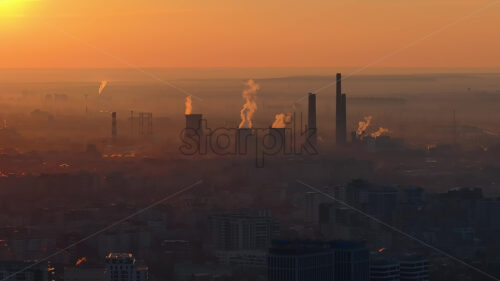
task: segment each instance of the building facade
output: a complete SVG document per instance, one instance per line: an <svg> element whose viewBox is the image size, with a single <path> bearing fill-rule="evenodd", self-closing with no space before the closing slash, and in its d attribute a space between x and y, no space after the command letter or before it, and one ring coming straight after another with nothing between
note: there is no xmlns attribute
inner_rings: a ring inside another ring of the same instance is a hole
<svg viewBox="0 0 500 281"><path fill-rule="evenodd" d="M111 253L107 255L105 261L106 269L106 276L105 280L110 281L148 281L148 269L146 266L142 266L138 264L132 254L128 253Z"/></svg>
<svg viewBox="0 0 500 281"><path fill-rule="evenodd" d="M234 214L228 214L214 215L209 218L211 241L212 246L216 250L230 251L239 250L252 250L265 249L269 247L271 241L279 236L279 225L276 220L271 217L267 214L245 213L236 213Z"/></svg>
<svg viewBox="0 0 500 281"><path fill-rule="evenodd" d="M39 262L41 263L34 262L12 261L0 261L0 280L11 281L50 281L54 280L53 273L53 269L49 267L48 262Z"/></svg>
<svg viewBox="0 0 500 281"><path fill-rule="evenodd" d="M333 280L354 281L369 281L369 253L363 244L343 241L324 242L316 241L276 241L269 250L268 259L268 281L329 281Z"/></svg>

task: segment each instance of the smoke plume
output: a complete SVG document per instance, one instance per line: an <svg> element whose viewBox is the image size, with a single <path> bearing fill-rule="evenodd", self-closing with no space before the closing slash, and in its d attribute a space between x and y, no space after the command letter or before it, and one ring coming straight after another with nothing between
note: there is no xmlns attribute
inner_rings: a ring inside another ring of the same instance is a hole
<svg viewBox="0 0 500 281"><path fill-rule="evenodd" d="M187 96L185 100L185 115L190 115L192 112L192 96Z"/></svg>
<svg viewBox="0 0 500 281"><path fill-rule="evenodd" d="M108 82L109 81L104 80L102 81L101 82L101 83L99 87L98 94L99 95L101 95Z"/></svg>
<svg viewBox="0 0 500 281"><path fill-rule="evenodd" d="M291 122L291 113L281 113L275 115L275 120L272 125L272 128L285 128L286 126L286 124Z"/></svg>
<svg viewBox="0 0 500 281"><path fill-rule="evenodd" d="M241 123L239 124L239 128L252 128L252 119L254 114L257 109L256 98L256 93L259 89L261 87L251 79L244 84L248 87L242 93L243 98L245 99L245 103L242 108L240 112L241 119Z"/></svg>
<svg viewBox="0 0 500 281"><path fill-rule="evenodd" d="M385 128L379 127L378 131L374 132L370 134L371 137L376 138L380 136L385 133L389 133L390 131L390 130Z"/></svg>
<svg viewBox="0 0 500 281"><path fill-rule="evenodd" d="M357 135L361 136L366 130L369 126L371 122L372 118L372 116L366 116L365 118L364 116L364 121L359 121L358 124Z"/></svg>

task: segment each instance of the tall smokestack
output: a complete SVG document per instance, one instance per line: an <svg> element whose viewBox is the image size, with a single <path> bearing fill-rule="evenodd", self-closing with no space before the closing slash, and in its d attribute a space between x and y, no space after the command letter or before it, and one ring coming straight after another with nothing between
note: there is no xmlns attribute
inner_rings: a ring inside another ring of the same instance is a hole
<svg viewBox="0 0 500 281"><path fill-rule="evenodd" d="M202 114L187 114L186 117L186 126L185 137L191 136L191 137L195 135L194 131L195 131L199 134L201 134L201 131Z"/></svg>
<svg viewBox="0 0 500 281"><path fill-rule="evenodd" d="M238 128L236 137L236 141L238 152L241 155L254 155L255 151L255 138L254 134L253 129L247 128Z"/></svg>
<svg viewBox="0 0 500 281"><path fill-rule="evenodd" d="M340 135L339 141L340 139L340 144L346 144L347 128L346 122L347 124L346 109L347 105L346 104L346 94L342 94L341 97L342 106L341 107L341 120L340 133L339 131Z"/></svg>
<svg viewBox="0 0 500 281"><path fill-rule="evenodd" d="M315 145L317 136L316 114L316 94L310 93L309 92L308 101L308 128L308 132L307 130L308 136L314 135L311 138Z"/></svg>
<svg viewBox="0 0 500 281"><path fill-rule="evenodd" d="M342 93L342 85L341 87L342 78L341 73L337 73L336 76L336 144L346 144L346 134L347 136L346 128L347 130L346 121L346 95Z"/></svg>
<svg viewBox="0 0 500 281"><path fill-rule="evenodd" d="M116 139L117 135L117 127L116 116L116 112L112 112L111 116L112 118L112 128L111 132L113 139Z"/></svg>
<svg viewBox="0 0 500 281"><path fill-rule="evenodd" d="M341 83L342 78L341 77L341 73L337 73L336 76L336 94L338 99L341 94L342 90Z"/></svg>

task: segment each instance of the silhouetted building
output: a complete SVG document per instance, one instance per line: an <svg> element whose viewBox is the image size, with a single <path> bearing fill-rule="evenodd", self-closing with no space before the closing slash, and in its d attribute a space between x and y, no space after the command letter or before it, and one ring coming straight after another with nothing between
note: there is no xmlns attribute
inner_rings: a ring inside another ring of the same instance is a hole
<svg viewBox="0 0 500 281"><path fill-rule="evenodd" d="M197 281L201 280L220 281L232 280L232 272L231 267L227 266L212 264L200 264L184 263L174 264L174 278L171 280L184 281Z"/></svg>
<svg viewBox="0 0 500 281"><path fill-rule="evenodd" d="M307 132L307 136L312 140L313 144L316 144L317 136L316 112L316 94L310 93L309 92L308 99L308 117Z"/></svg>
<svg viewBox="0 0 500 281"><path fill-rule="evenodd" d="M369 281L369 253L363 244L343 241L324 242L318 241L274 241L272 246L269 250L268 261L268 281L329 281L334 280L357 281Z"/></svg>
<svg viewBox="0 0 500 281"><path fill-rule="evenodd" d="M487 229L488 232L495 233L494 231L491 231L491 229L500 229L500 220L498 220L500 213L500 200L496 199L495 200L489 199L476 200L475 205L474 216L473 220L475 225L481 228Z"/></svg>
<svg viewBox="0 0 500 281"><path fill-rule="evenodd" d="M117 125L116 116L116 112L112 112L111 117L112 115L112 128L111 133L113 138L116 138L117 136Z"/></svg>
<svg viewBox="0 0 500 281"><path fill-rule="evenodd" d="M399 258L400 266L400 281L429 281L429 260L417 255L409 254L403 256Z"/></svg>
<svg viewBox="0 0 500 281"><path fill-rule="evenodd" d="M212 215L209 219L212 244L216 250L223 250L227 251L240 250L245 250L266 249L270 244L272 239L276 239L279 234L279 225L276 220L271 217L267 214L235 213L231 214Z"/></svg>
<svg viewBox="0 0 500 281"><path fill-rule="evenodd" d="M186 240L164 240L161 245L164 253L165 254L170 256L177 261L187 261L191 259L192 251L192 247L190 242Z"/></svg>
<svg viewBox="0 0 500 281"><path fill-rule="evenodd" d="M342 241L339 241L334 244L335 250L335 257L334 261L335 269L335 276L334 280L355 281L369 281L369 251L362 243L358 243Z"/></svg>
<svg viewBox="0 0 500 281"><path fill-rule="evenodd" d="M0 280L17 281L49 281L54 280L54 278L49 270L48 262L36 262L10 261L0 261Z"/></svg>
<svg viewBox="0 0 500 281"><path fill-rule="evenodd" d="M106 266L106 281L148 281L148 268L145 266L138 265L135 259L132 254L128 253L111 253L106 256L105 262Z"/></svg>
<svg viewBox="0 0 500 281"><path fill-rule="evenodd" d="M383 221L391 223L397 203L398 192L395 188L389 187L382 186L373 188L368 191L368 213L377 218Z"/></svg>
<svg viewBox="0 0 500 281"><path fill-rule="evenodd" d="M268 281L329 281L334 280L334 251L328 244L325 248L322 242L298 241L276 241L269 250L268 259Z"/></svg>
<svg viewBox="0 0 500 281"><path fill-rule="evenodd" d="M201 130L202 114L187 114L186 117L186 125L184 135L186 137L192 137L197 134L199 135L201 134Z"/></svg>
<svg viewBox="0 0 500 281"><path fill-rule="evenodd" d="M347 186L346 191L346 200L348 204L366 212L378 219L387 222L391 222L398 200L398 190L392 187L378 186L360 179L351 181Z"/></svg>
<svg viewBox="0 0 500 281"><path fill-rule="evenodd" d="M398 261L392 259L386 258L377 257L370 260L370 281L400 281L400 266Z"/></svg>
<svg viewBox="0 0 500 281"><path fill-rule="evenodd" d="M320 210L319 208L321 204L331 202L333 200L324 195L318 192L307 192L304 197L304 215L307 222L312 223L318 223L319 221L319 214Z"/></svg>
<svg viewBox="0 0 500 281"><path fill-rule="evenodd" d="M68 267L64 268L64 281L105 281L106 276L105 273L105 266L99 266L79 265L74 267Z"/></svg>
<svg viewBox="0 0 500 281"><path fill-rule="evenodd" d="M255 142L255 137L251 128L238 128L237 132L238 132L236 137L237 141L237 145L238 153L241 155L246 155L254 152L255 150L256 143Z"/></svg>
<svg viewBox="0 0 500 281"><path fill-rule="evenodd" d="M139 125L138 123L139 129L139 134L142 135L152 135L153 133L153 120L152 113L150 112L140 112L139 115Z"/></svg>
<svg viewBox="0 0 500 281"><path fill-rule="evenodd" d="M336 144L345 144L346 142L347 131L346 108L346 95L342 94L342 90L341 81L342 80L341 73L337 73L336 78Z"/></svg>

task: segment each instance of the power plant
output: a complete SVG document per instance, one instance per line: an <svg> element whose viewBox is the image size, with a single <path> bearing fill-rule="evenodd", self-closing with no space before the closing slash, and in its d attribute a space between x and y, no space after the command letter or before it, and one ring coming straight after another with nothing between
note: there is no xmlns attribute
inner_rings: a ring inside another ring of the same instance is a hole
<svg viewBox="0 0 500 281"><path fill-rule="evenodd" d="M244 91L246 94L246 102L241 113L242 122L236 132L234 138L239 151L244 153L248 151L254 138L258 138L251 126L252 122L252 116L256 108L255 101L249 98L248 96L255 98L253 95L258 88L258 84L253 89ZM336 145L343 145L347 143L346 93L342 93L342 78L341 73L336 73ZM273 124L267 131L273 138L284 140L284 150L288 151L296 143L295 138L296 131L290 130L289 134L285 133L286 124L290 124L291 117L291 113L280 113L275 116L276 120ZM317 113L316 94L312 92L308 94L308 102L307 123L305 127L305 136L312 145L317 145L318 140ZM186 121L185 130L182 137L187 138L200 137L201 141L203 114L192 114L192 101L190 96L188 96L185 103L186 107L185 114ZM131 135L135 133L139 135L146 136L153 134L153 120L151 112L140 112L136 114L132 110L130 113L130 127ZM111 134L113 139L117 139L117 127L116 112L112 112L112 125ZM265 145L270 145L273 140L267 140ZM243 126L241 124L250 126L251 127ZM251 92L251 96L248 92Z"/></svg>
<svg viewBox="0 0 500 281"><path fill-rule="evenodd" d="M244 90L246 102L241 112L242 121L235 135L236 146L241 153L245 153L249 151L249 146L257 136L254 135L254 129L252 129L252 116L256 108L255 101L249 98L254 98L255 91L258 89L258 85L251 90ZM347 143L347 129L346 94L342 92L342 78L341 73L336 73L336 141L337 145L343 145ZM316 93L308 93L308 105L307 120L305 136L312 145L316 145L318 140ZM185 103L186 107L185 113L186 121L185 131L183 137L185 138L190 137L201 136L202 118L202 114L192 114L192 101L190 96L188 96ZM284 150L291 150L294 137L291 130L289 136L285 133L286 124L285 120L288 115L281 113L276 115L275 123L266 131L275 139L280 139L285 140ZM272 146L272 140L267 140L264 145Z"/></svg>
<svg viewBox="0 0 500 281"><path fill-rule="evenodd" d="M346 143L347 130L346 109L346 94L342 93L341 79L342 81L341 73L337 73L336 78L336 142L339 146Z"/></svg>

